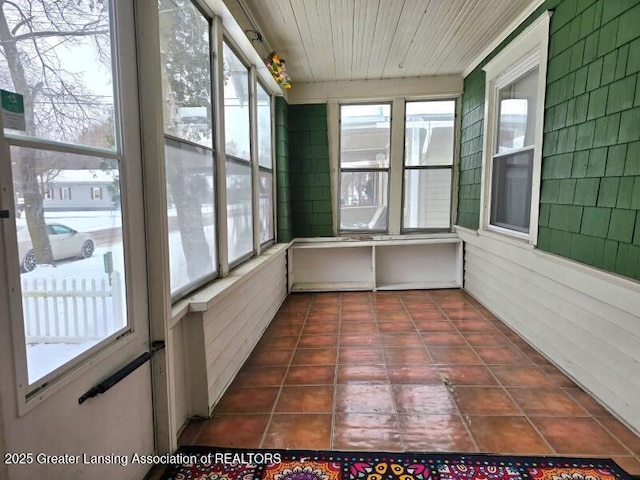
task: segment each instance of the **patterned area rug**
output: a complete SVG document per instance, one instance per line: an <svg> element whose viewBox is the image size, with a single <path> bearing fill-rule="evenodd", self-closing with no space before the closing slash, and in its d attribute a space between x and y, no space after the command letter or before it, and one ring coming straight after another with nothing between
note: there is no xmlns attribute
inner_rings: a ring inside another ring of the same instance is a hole
<svg viewBox="0 0 640 480"><path fill-rule="evenodd" d="M486 480L628 480L632 478L611 460L549 457L504 457L500 456L400 453L342 452L314 451L219 449L211 447L182 447L170 461L177 464L167 469L162 479L167 480Z"/></svg>

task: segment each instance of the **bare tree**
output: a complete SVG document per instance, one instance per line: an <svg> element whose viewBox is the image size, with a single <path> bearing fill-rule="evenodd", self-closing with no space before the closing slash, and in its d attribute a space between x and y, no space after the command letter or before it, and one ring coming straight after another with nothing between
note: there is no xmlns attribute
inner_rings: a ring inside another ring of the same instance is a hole
<svg viewBox="0 0 640 480"><path fill-rule="evenodd" d="M162 77L165 102L164 107L165 133L199 144L211 142L211 87L211 59L208 40L209 34L209 25L200 12L189 1L173 0L160 0L160 41L163 65ZM206 174L195 166L192 158L181 157L177 150L167 151L166 173L169 191L176 209L178 226L189 279L194 281L211 272L213 265L211 250L205 234L205 220L202 210L203 200L213 196L207 185ZM207 111L208 119L200 118L197 127L181 117L180 112L190 108ZM208 134L208 142L203 140Z"/></svg>
<svg viewBox="0 0 640 480"><path fill-rule="evenodd" d="M99 123L105 115L104 106L100 97L88 92L81 75L66 68L59 55L60 47L67 48L92 45L90 49L98 59L106 64L110 62L108 5L106 0L0 0L0 86L24 95L26 134L30 136L69 142L75 142L88 125ZM55 166L47 165L41 157L44 153L33 149L21 148L17 156L20 187L24 200L24 209L37 263L54 265L54 261L44 219L42 178L51 174L45 172Z"/></svg>

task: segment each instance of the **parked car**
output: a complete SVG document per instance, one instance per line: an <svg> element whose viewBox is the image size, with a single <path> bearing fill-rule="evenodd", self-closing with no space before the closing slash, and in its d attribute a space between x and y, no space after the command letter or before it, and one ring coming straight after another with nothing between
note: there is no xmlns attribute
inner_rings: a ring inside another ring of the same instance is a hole
<svg viewBox="0 0 640 480"><path fill-rule="evenodd" d="M92 256L95 249L95 241L89 233L82 233L62 224L47 224L46 226L53 254L54 260L58 260L75 257L84 258L88 258ZM36 261L32 243L28 230L26 226L19 226L17 231L18 245L18 249L22 272L29 272L35 269L36 265Z"/></svg>

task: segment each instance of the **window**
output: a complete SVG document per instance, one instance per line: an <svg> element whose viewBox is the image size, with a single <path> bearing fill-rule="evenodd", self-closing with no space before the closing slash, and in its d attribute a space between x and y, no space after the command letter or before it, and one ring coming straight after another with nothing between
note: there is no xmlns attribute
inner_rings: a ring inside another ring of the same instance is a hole
<svg viewBox="0 0 640 480"><path fill-rule="evenodd" d="M455 100L446 101L406 102L403 202L403 231L422 230L449 230L451 214L451 191L454 143Z"/></svg>
<svg viewBox="0 0 640 480"><path fill-rule="evenodd" d="M260 243L262 244L274 240L274 229L273 214L274 210L273 199L273 169L272 146L271 111L271 97L260 84L257 84L257 114L258 146L257 150L259 170Z"/></svg>
<svg viewBox="0 0 640 480"><path fill-rule="evenodd" d="M549 14L545 13L484 67L487 84L486 88L488 111L485 147L483 162L484 172L481 221L483 228L525 239L532 244L536 244L540 177L547 46L549 23Z"/></svg>
<svg viewBox="0 0 640 480"><path fill-rule="evenodd" d="M383 232L387 230L388 220L388 202L391 128L391 104L341 105L340 116L340 231L363 230Z"/></svg>
<svg viewBox="0 0 640 480"><path fill-rule="evenodd" d="M91 198L94 200L101 200L102 198L102 188L100 187L92 187L91 190Z"/></svg>
<svg viewBox="0 0 640 480"><path fill-rule="evenodd" d="M247 68L229 46L224 42L223 52L224 68L224 108L226 159L226 165L228 252L228 260L230 265L236 264L243 259L253 254L253 226L252 177L250 140L249 87L249 73Z"/></svg>
<svg viewBox="0 0 640 480"><path fill-rule="evenodd" d="M43 198L48 200L52 200L53 198L53 190L49 187L45 187L44 189Z"/></svg>
<svg viewBox="0 0 640 480"><path fill-rule="evenodd" d="M70 200L71 198L71 192L69 187L61 187L60 190L60 198L63 200Z"/></svg>
<svg viewBox="0 0 640 480"><path fill-rule="evenodd" d="M167 209L169 232L169 255L171 292L173 299L191 291L217 275L218 267L216 242L215 175L215 158L213 148L211 88L210 20L191 2L177 4L170 0L160 0L160 39L163 87L167 95L164 111L165 151L167 190Z"/></svg>

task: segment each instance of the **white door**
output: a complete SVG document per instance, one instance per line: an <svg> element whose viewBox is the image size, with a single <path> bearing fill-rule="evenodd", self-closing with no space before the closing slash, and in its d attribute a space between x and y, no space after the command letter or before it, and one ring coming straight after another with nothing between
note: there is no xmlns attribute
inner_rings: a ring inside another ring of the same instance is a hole
<svg viewBox="0 0 640 480"><path fill-rule="evenodd" d="M133 2L121 0L57 2L43 0L0 2L0 27L0 88L22 95L24 125L0 129L0 206L12 212L24 198L24 214L0 221L0 306L7 321L0 322L0 403L4 420L4 442L8 452L30 452L21 464L6 465L10 478L80 478L90 472L92 478L142 478L149 466L130 464L132 454L148 455L154 451L151 369L148 360L103 394L79 402L86 393L150 349L140 143ZM56 177L91 172L110 177L111 211L72 211L56 209L55 199L43 202ZM54 263L49 248L70 250L75 236L96 237L95 250L90 258ZM27 228L38 263L31 272L20 273L16 233L17 227ZM78 232L55 246L47 240L46 223L63 225ZM68 455L62 465L53 463L59 455ZM20 118L20 97L11 97L17 104ZM86 464L95 458L99 464Z"/></svg>

